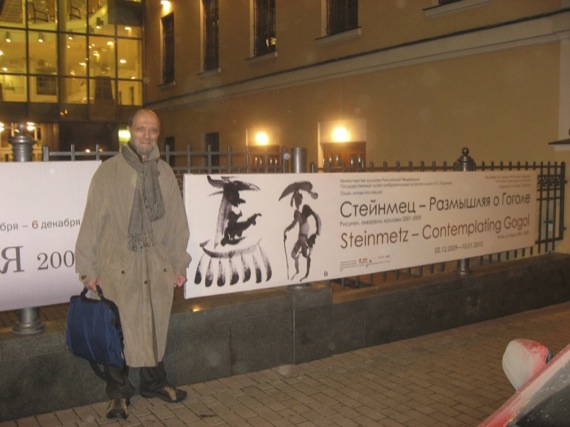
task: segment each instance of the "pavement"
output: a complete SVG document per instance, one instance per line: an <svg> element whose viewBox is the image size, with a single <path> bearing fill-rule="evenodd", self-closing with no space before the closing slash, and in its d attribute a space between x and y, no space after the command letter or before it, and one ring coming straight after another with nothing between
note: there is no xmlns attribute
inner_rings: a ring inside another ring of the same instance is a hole
<svg viewBox="0 0 570 427"><path fill-rule="evenodd" d="M57 426L257 426L261 427L366 426L476 426L502 405L515 392L501 368L501 358L509 340L520 338L532 339L547 345L555 355L570 342L570 302L418 337L362 349L299 365L286 365L247 374L182 386L190 394L184 402L168 404L158 399L148 399L137 395L132 398L128 420L109 420L105 418L106 402L99 403L0 423L0 427Z"/></svg>

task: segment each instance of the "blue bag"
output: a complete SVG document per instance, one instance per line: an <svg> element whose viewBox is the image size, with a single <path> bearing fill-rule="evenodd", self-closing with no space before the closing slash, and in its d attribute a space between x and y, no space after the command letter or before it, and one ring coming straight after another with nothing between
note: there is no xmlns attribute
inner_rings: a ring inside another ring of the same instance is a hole
<svg viewBox="0 0 570 427"><path fill-rule="evenodd" d="M97 284L97 291L100 299L91 299L86 296L87 288L82 291L80 295L71 296L66 324L66 344L71 353L78 357L88 360L97 373L96 364L124 367L125 363L123 352L123 338L118 308L114 302L105 298L101 289Z"/></svg>

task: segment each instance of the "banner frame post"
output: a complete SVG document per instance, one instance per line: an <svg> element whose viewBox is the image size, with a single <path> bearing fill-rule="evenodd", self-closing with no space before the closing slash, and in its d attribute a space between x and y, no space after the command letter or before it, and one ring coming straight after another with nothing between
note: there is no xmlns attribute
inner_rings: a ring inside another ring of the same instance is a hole
<svg viewBox="0 0 570 427"><path fill-rule="evenodd" d="M12 328L12 332L17 335L30 335L42 333L46 327L39 318L39 309L35 306L18 310L18 320ZM13 162L27 162L32 161L33 146L35 142L31 136L25 134L26 125L22 122L18 124L18 133L9 139L9 143L12 145L13 153Z"/></svg>
<svg viewBox="0 0 570 427"><path fill-rule="evenodd" d="M303 173L307 172L306 159L306 149L302 147L296 147L292 149L292 173ZM289 288L293 290L298 290L307 289L310 285L310 283L301 283L297 284L289 285ZM287 257L287 251L285 247L285 254Z"/></svg>
<svg viewBox="0 0 570 427"><path fill-rule="evenodd" d="M469 154L469 150L466 146L462 150L462 155L459 157L454 166L455 171L466 172L471 172L476 170L476 164L473 158ZM469 264L469 258L464 258L459 260L458 259L457 272L458 274L463 276L472 274Z"/></svg>

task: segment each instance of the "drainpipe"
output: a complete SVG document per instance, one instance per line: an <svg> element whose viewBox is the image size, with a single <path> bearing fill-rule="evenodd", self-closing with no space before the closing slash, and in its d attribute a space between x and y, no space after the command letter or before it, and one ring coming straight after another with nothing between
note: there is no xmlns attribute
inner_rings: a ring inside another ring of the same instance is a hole
<svg viewBox="0 0 570 427"><path fill-rule="evenodd" d="M38 308L26 308L18 310L18 320L12 329L12 333L19 335L28 335L41 333L45 328L39 318L39 312ZM24 133L26 127L25 123L18 123L18 133L9 139L9 143L12 144L13 152L13 162L25 162L32 161L33 146L35 142L32 137Z"/></svg>

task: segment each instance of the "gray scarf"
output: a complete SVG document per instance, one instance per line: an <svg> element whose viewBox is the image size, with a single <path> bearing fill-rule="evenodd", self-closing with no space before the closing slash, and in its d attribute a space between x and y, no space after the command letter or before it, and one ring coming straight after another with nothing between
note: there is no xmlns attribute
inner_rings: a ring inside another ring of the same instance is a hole
<svg viewBox="0 0 570 427"><path fill-rule="evenodd" d="M149 247L154 245L154 240L151 222L155 221L163 217L164 213L164 205L158 179L159 175L158 166L158 161L160 154L157 146L155 145L148 157L148 159L143 161L133 148L130 142L127 146L123 147L122 154L126 161L137 173L137 179L135 193L132 206L128 232L128 246L130 250L137 251L145 247Z"/></svg>

